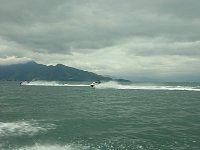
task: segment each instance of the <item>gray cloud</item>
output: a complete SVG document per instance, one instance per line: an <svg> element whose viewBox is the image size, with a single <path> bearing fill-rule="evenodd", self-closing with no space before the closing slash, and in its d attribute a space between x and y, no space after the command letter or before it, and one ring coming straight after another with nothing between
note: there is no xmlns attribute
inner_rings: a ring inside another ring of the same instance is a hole
<svg viewBox="0 0 200 150"><path fill-rule="evenodd" d="M160 8L159 6L157 9L158 9L160 13L161 12L166 13L172 15L172 16L176 16L181 18L190 19L199 19L199 10L200 2L196 0L189 0L191 1L185 0L170 0L166 1L163 1L163 3Z"/></svg>
<svg viewBox="0 0 200 150"><path fill-rule="evenodd" d="M199 10L200 2L193 0L153 0L149 1L143 0L127 0L123 1L119 0L58 0L20 0L16 1L4 0L0 0L0 63L4 64L9 60L16 62L19 60L26 61L32 59L42 63L51 64L62 63L76 67L100 73L113 75L122 72L131 76L135 74L154 73L160 74L175 73L178 67L184 75L190 67L185 62L194 67L200 65L199 56L200 58L200 32L199 28L200 24L200 12ZM196 75L200 72L197 68L190 71ZM13 61L16 57L17 61Z"/></svg>

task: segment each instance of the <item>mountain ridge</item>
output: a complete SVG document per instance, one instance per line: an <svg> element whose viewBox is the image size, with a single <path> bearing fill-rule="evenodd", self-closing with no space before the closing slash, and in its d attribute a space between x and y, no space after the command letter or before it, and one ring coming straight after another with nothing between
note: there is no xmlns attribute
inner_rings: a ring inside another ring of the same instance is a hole
<svg viewBox="0 0 200 150"><path fill-rule="evenodd" d="M33 61L32 61L22 64L4 65L0 65L0 80L6 80L21 81L26 80L30 81L31 80L35 80L60 81L85 81L104 80L108 81L110 80L114 80L111 78L96 74L92 72L82 70L60 64L47 66L48 65L39 64Z"/></svg>

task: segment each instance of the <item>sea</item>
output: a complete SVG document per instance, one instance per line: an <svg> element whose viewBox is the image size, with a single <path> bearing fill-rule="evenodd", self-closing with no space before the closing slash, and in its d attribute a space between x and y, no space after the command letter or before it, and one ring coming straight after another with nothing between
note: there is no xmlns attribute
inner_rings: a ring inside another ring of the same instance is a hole
<svg viewBox="0 0 200 150"><path fill-rule="evenodd" d="M25 83L21 86L19 81L0 81L0 150L200 150L200 83L121 83L112 81L108 82L103 82L94 88L90 87L90 82L69 82L47 81L33 81Z"/></svg>

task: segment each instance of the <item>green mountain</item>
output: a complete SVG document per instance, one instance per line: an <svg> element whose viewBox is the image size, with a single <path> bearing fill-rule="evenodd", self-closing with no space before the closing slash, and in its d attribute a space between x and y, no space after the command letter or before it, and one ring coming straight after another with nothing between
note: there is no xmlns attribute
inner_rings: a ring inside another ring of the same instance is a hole
<svg viewBox="0 0 200 150"><path fill-rule="evenodd" d="M0 66L0 80L14 80L18 81L29 80L38 80L57 81L86 81L105 80L112 80L112 78L108 77L101 76L91 72L85 71L70 67L59 64L55 66L48 66L40 64L35 63L37 62L32 61L24 64L20 64L8 65Z"/></svg>

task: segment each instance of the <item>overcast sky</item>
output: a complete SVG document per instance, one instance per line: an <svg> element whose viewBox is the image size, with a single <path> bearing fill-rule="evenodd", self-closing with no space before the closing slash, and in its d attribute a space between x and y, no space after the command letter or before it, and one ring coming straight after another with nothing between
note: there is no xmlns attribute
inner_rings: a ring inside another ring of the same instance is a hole
<svg viewBox="0 0 200 150"><path fill-rule="evenodd" d="M20 63L32 60L46 65L61 63L65 65L93 72L104 75L108 75L116 77L122 77L133 80L146 80L150 79L160 81L200 81L200 0L14 0L0 0L0 64Z"/></svg>

